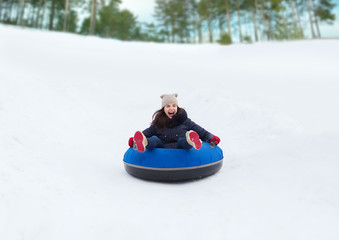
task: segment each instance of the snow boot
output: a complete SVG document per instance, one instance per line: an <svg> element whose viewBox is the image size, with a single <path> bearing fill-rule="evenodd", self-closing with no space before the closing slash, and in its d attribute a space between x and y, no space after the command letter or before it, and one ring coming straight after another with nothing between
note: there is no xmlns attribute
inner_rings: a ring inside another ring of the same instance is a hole
<svg viewBox="0 0 339 240"><path fill-rule="evenodd" d="M147 139L141 131L137 131L134 135L134 136L133 140L134 138L135 148L133 148L137 150L137 151L142 153L145 152L146 148L146 147L148 143Z"/></svg>
<svg viewBox="0 0 339 240"><path fill-rule="evenodd" d="M202 143L200 139L198 134L196 132L192 131L188 131L187 133L186 131L186 137L187 143L193 147L194 148L198 150L202 147Z"/></svg>

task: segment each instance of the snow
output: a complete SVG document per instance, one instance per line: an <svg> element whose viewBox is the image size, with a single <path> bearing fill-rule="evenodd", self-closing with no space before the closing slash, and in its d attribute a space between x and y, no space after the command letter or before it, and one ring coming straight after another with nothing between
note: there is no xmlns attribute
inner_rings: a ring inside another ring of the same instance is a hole
<svg viewBox="0 0 339 240"><path fill-rule="evenodd" d="M226 46L214 45L185 45L126 42L67 34L38 31L0 25L0 239L8 240L25 239L39 240L146 239L179 239L280 240L293 239L322 240L339 239L339 127L338 64L339 40L272 42ZM190 118L222 139L220 145L224 152L224 166L217 174L201 180L183 183L161 183L145 181L132 177L124 171L122 159L127 147L127 140L137 130L142 130L149 126L152 114L160 107L160 96L164 93L179 93L179 104L187 110Z"/></svg>

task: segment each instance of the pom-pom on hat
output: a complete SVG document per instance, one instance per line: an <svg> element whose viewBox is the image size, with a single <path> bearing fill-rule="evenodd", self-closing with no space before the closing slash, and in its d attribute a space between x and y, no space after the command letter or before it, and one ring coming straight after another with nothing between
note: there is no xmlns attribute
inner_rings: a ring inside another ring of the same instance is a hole
<svg viewBox="0 0 339 240"><path fill-rule="evenodd" d="M168 104L173 104L173 103L177 105L178 105L178 101L177 98L178 94L176 93L172 94L164 94L159 97L162 99L161 108L162 108Z"/></svg>

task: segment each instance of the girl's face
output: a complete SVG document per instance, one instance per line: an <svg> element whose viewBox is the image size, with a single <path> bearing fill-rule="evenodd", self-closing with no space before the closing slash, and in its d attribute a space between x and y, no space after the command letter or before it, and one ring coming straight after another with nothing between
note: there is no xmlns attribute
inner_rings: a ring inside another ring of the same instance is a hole
<svg viewBox="0 0 339 240"><path fill-rule="evenodd" d="M178 108L176 104L168 104L164 107L164 111L167 116L171 119L172 119L172 118L177 112Z"/></svg>

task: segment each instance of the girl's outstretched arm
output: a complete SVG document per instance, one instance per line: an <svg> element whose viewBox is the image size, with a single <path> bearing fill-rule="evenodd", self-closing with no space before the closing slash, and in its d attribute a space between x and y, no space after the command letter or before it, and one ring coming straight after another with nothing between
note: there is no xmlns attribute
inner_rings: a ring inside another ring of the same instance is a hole
<svg viewBox="0 0 339 240"><path fill-rule="evenodd" d="M194 131L197 132L201 140L209 143L214 135L209 132L191 120L189 119L188 123L189 125L189 129Z"/></svg>

